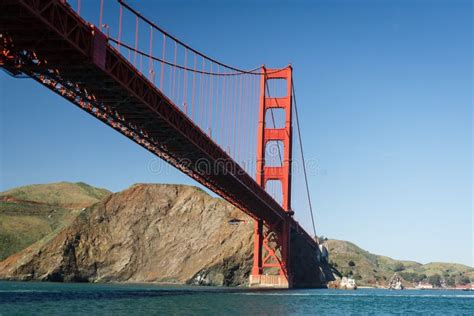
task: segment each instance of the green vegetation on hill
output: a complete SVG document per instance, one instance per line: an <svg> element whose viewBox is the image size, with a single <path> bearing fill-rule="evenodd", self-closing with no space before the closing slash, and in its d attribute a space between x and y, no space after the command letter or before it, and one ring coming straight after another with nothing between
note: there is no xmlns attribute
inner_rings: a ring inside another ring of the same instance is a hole
<svg viewBox="0 0 474 316"><path fill-rule="evenodd" d="M57 232L70 223L85 208L95 203L111 193L107 190L93 187L84 183L79 183L59 182L61 183L44 184L25 186L6 191L0 193L0 260L27 247L35 242L52 233Z"/></svg>
<svg viewBox="0 0 474 316"><path fill-rule="evenodd" d="M335 268L344 276L349 276L354 278L359 285L374 286L385 286L392 276L396 273L403 278L405 286L412 286L421 281L431 283L439 286L444 283L449 286L474 282L474 268L459 264L451 263L429 263L424 265L418 262L397 260L387 257L373 254L347 241L327 239L321 243L329 249L329 259L331 264Z"/></svg>
<svg viewBox="0 0 474 316"><path fill-rule="evenodd" d="M60 183L43 184L29 185L16 188L0 193L0 200L9 200L44 204L68 207L86 207L94 203L111 193L111 192L106 189L96 188L82 182L75 183L65 182L58 182Z"/></svg>

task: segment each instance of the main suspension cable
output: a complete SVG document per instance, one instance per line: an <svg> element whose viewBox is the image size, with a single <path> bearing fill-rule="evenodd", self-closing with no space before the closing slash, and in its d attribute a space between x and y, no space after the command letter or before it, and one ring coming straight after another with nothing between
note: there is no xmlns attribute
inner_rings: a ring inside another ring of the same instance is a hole
<svg viewBox="0 0 474 316"><path fill-rule="evenodd" d="M225 64L202 53L196 50L180 40L172 35L166 31L144 16L125 2L124 0L117 0L121 6L125 7L128 10L153 28L157 30L167 37L173 40L185 48L189 50L207 60L223 67L237 72L241 74L246 74L263 75L263 72L256 72L262 67L258 67L250 70L245 70L241 69ZM281 70L281 69L274 71L277 72ZM214 73L204 73L205 74L212 74ZM116 43L122 45L124 43ZM137 53L141 53L138 50ZM213 74L215 75L219 75L221 74ZM185 69L188 70L192 69Z"/></svg>
<svg viewBox="0 0 474 316"><path fill-rule="evenodd" d="M219 76L234 76L246 74L261 75L261 73L252 72L244 73L238 72L230 73L214 72L204 71L183 66L169 62L163 59L144 52L134 48L133 47L118 40L112 37L107 38L112 42L129 50L136 53L153 60L158 61L169 66L178 68L183 70L197 73L201 74ZM262 67L258 67L250 71L256 71Z"/></svg>
<svg viewBox="0 0 474 316"><path fill-rule="evenodd" d="M295 109L295 113L297 125L298 137L299 139L300 151L302 158L303 169L307 195L310 211L313 229L314 235L316 239L316 231L313 211L310 194L307 174L306 169L303 147L301 135L299 119L297 107L296 96L293 78L292 79L292 83L291 83L293 94L294 105Z"/></svg>

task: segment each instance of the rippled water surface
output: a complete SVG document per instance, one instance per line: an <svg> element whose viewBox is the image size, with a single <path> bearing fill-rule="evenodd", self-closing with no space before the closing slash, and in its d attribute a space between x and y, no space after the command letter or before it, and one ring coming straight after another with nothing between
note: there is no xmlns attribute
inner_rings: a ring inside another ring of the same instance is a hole
<svg viewBox="0 0 474 316"><path fill-rule="evenodd" d="M336 315L359 314L428 314L451 315L474 315L474 292L435 290L414 290L396 291L369 289L361 289L354 291L330 290L251 291L243 289L234 289L199 287L110 284L76 284L0 282L0 315L54 314L58 315L91 314L135 315L140 314L193 314L220 315L225 314L256 315L290 315L327 314Z"/></svg>

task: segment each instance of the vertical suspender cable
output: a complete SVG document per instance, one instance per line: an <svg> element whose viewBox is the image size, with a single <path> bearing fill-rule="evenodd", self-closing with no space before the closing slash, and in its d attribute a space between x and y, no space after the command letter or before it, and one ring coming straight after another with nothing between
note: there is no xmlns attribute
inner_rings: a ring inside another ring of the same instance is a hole
<svg viewBox="0 0 474 316"><path fill-rule="evenodd" d="M251 90L252 76L249 75L247 79L246 100L246 102L247 114L245 118L246 124L246 130L247 136L245 139L246 148L247 158L246 156L247 163L246 161L247 167L247 172L250 173L250 166L251 158L252 156L250 155L251 151L250 143L251 131L252 126L251 123L252 112L251 109Z"/></svg>
<svg viewBox="0 0 474 316"><path fill-rule="evenodd" d="M202 107L203 99L203 75L201 72L200 77L200 92L198 110L198 126L200 121L202 122L202 111L203 105ZM202 60L202 64L201 68L204 72L205 63L205 61L203 58Z"/></svg>
<svg viewBox="0 0 474 316"><path fill-rule="evenodd" d="M240 89L243 91L242 96L243 99L242 104L242 117L241 121L242 129L239 145L239 147L242 147L242 152L247 152L245 147L246 147L247 134L248 132L246 116L247 100L247 84L248 82L245 75L242 75L245 87L245 88ZM245 170L245 162L246 158L243 154L240 158L241 161L243 161L243 166L242 166Z"/></svg>
<svg viewBox="0 0 474 316"><path fill-rule="evenodd" d="M240 99L239 103L238 116L238 126L237 124L239 136L237 140L237 160L238 164L241 157L241 150L240 152L241 146L241 142L243 134L242 126L242 122L243 102L243 75L240 75L240 82L239 87L240 85L240 91L239 95L240 95L239 99Z"/></svg>
<svg viewBox="0 0 474 316"><path fill-rule="evenodd" d="M254 139L256 130L258 124L259 123L252 120L251 123L251 136L249 139L251 140L250 145L250 159L252 171L253 171L255 160L256 155L255 148L255 144L253 140ZM251 105L252 113L251 117L256 119L258 121L257 115L254 109L258 109L257 104L253 103L257 101L256 90L256 81L254 76L252 76L251 79L251 87L252 85L251 94ZM256 180L255 176L256 178L255 172L251 172L252 177Z"/></svg>
<svg viewBox="0 0 474 316"><path fill-rule="evenodd" d="M224 75L222 83L222 91L221 100L222 98L221 107L221 131L222 135L221 138L221 142L222 148L226 148L224 147L225 135L224 123L225 117L225 107L226 109L225 102L225 92L226 78Z"/></svg>
<svg viewBox="0 0 474 316"><path fill-rule="evenodd" d="M166 35L163 34L163 38L162 53L161 71L160 84L160 89L163 93L164 83L164 64L166 49Z"/></svg>
<svg viewBox="0 0 474 316"><path fill-rule="evenodd" d="M154 72L153 66L154 60L151 58L153 50L153 29L150 25L150 30L149 49L149 55L150 55L148 63L149 69L149 76L153 83L155 83Z"/></svg>
<svg viewBox="0 0 474 316"><path fill-rule="evenodd" d="M176 82L177 80L176 87L176 100L175 104L177 104L181 109L182 103L180 102L181 92L181 69L177 68L176 71Z"/></svg>
<svg viewBox="0 0 474 316"><path fill-rule="evenodd" d="M218 124L219 126L219 80L222 79L218 76L216 76L215 79L215 96L214 94L215 100L215 115L216 121L214 125L213 123L213 127L215 127L214 138L217 144L220 137L220 133L223 131L219 130ZM217 73L219 73L220 69L219 65L217 65Z"/></svg>
<svg viewBox="0 0 474 316"><path fill-rule="evenodd" d="M195 115L195 93L196 75L197 57L196 53L195 55L194 53L194 65L193 80L193 84L192 101L192 117L194 121Z"/></svg>
<svg viewBox="0 0 474 316"><path fill-rule="evenodd" d="M135 48L134 57L134 61L133 63L136 68L136 62L138 46L138 40L139 24L139 20L137 15L136 17L135 34Z"/></svg>
<svg viewBox="0 0 474 316"><path fill-rule="evenodd" d="M207 127L206 129L207 123L207 113L208 91L207 86L209 77L206 73L203 78L203 94L202 113L202 128L205 132L209 134L209 131Z"/></svg>
<svg viewBox="0 0 474 316"><path fill-rule="evenodd" d="M104 0L101 0L100 3L100 8L99 25L99 29L102 29L103 23L103 12L104 4Z"/></svg>
<svg viewBox="0 0 474 316"><path fill-rule="evenodd" d="M174 102L175 96L175 80L176 70L177 52L177 44L175 41L174 53L174 57L173 68L171 72L170 70L170 76L171 92L171 96Z"/></svg>
<svg viewBox="0 0 474 316"><path fill-rule="evenodd" d="M212 140L212 121L213 103L212 105L213 99L213 76L211 75L209 76L210 86L209 105L209 121L208 126L209 130L209 134ZM212 68L213 70L212 63L210 65L210 71L212 74Z"/></svg>
<svg viewBox="0 0 474 316"><path fill-rule="evenodd" d="M178 46L176 41L175 43L174 56L174 60L173 77L173 95L175 95L175 87L177 67L176 68L177 62L177 54ZM175 96L176 98L178 97L176 96ZM176 93L177 95L177 92Z"/></svg>
<svg viewBox="0 0 474 316"><path fill-rule="evenodd" d="M227 136L227 145L229 154L230 156L231 150L231 141L233 118L233 102L232 102L234 98L233 93L233 88L235 81L235 77L229 77L228 80L228 85L227 89L228 93L227 105L228 113L226 118L227 122L226 131L228 131Z"/></svg>
<svg viewBox="0 0 474 316"><path fill-rule="evenodd" d="M119 10L119 24L118 39L117 48L120 49L121 36L122 30L122 24L123 8L121 4L120 3Z"/></svg>
<svg viewBox="0 0 474 316"><path fill-rule="evenodd" d="M185 71L184 74L184 111L187 115L188 113L188 107L187 102L188 104L187 96L188 92L187 79L187 75L188 71ZM184 64L185 62L185 67L187 67L187 50L185 47L185 59Z"/></svg>
<svg viewBox="0 0 474 316"><path fill-rule="evenodd" d="M308 181L305 163L303 148L300 127L298 112L297 107L296 97L293 79L290 80L292 80L291 84L293 93L293 97L294 103L298 134L300 151L302 158L303 169L307 195L310 211L313 229L314 235L315 238L316 236L316 231L314 217L313 211L310 194Z"/></svg>
<svg viewBox="0 0 474 316"><path fill-rule="evenodd" d="M238 104L238 77L235 77L232 89L233 93L233 96L231 100L232 104L232 108L233 114L231 117L233 121L232 126L233 126L231 136L231 153L233 153L233 157L235 160L236 148L235 150L236 136L236 123Z"/></svg>

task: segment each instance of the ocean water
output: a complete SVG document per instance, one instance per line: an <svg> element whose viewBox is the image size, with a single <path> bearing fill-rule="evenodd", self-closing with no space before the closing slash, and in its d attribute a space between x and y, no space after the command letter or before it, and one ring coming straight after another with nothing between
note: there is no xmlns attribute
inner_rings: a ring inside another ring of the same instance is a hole
<svg viewBox="0 0 474 316"><path fill-rule="evenodd" d="M162 286L135 284L80 284L0 282L0 315L79 315L83 314L96 315L140 315L159 314L190 315L194 314L215 315L338 315L361 314L380 315L389 314L474 315L474 292L446 290L412 290L396 291L373 289L360 289L355 291L333 290L328 289L253 291L246 289L235 289L208 287Z"/></svg>

